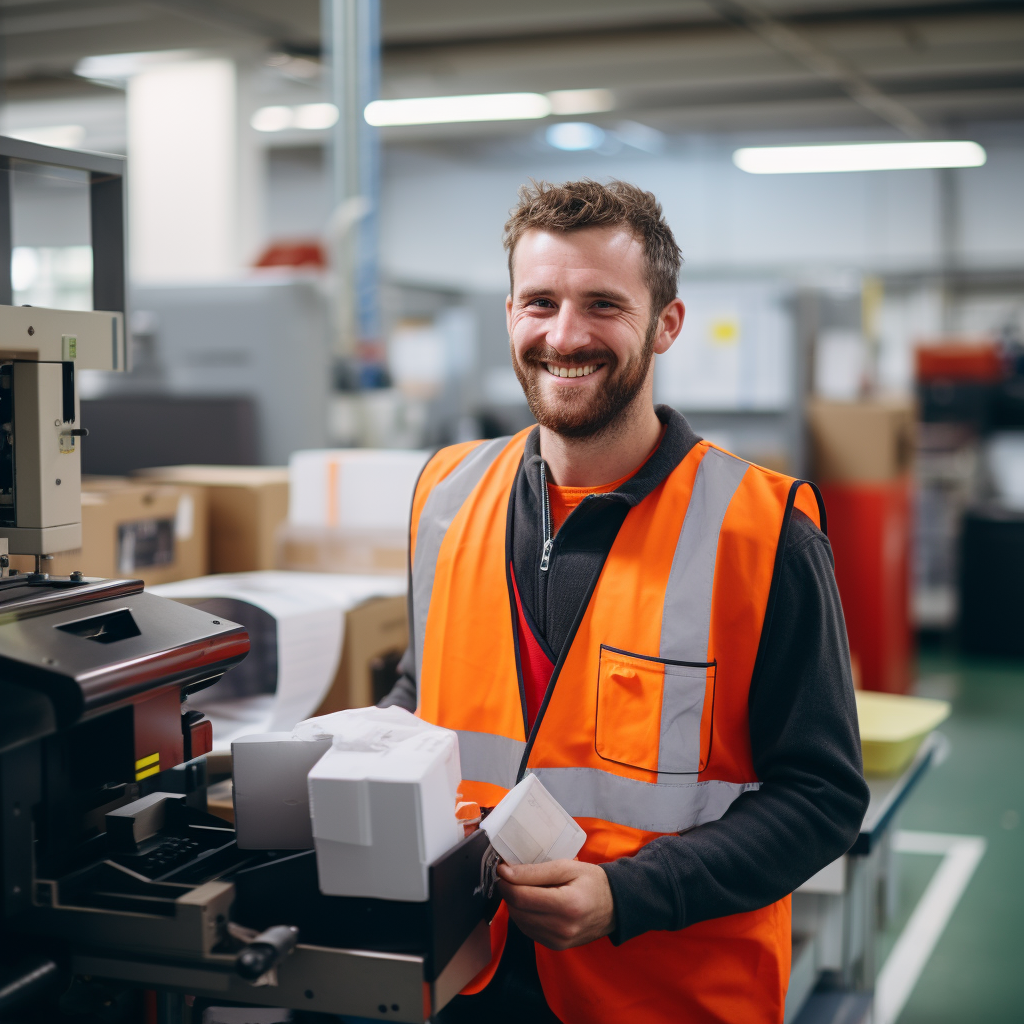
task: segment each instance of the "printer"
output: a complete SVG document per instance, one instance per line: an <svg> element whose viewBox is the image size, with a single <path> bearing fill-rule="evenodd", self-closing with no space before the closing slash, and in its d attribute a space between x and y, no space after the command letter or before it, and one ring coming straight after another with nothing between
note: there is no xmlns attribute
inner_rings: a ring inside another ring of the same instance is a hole
<svg viewBox="0 0 1024 1024"><path fill-rule="evenodd" d="M325 895L319 886L314 850L241 849L232 826L207 812L206 791L212 779L210 722L188 703L246 657L250 641L245 629L226 617L146 592L140 580L50 575L46 556L80 547L80 453L88 432L80 420L76 373L84 368L125 371L129 355L124 322L124 160L0 138L0 262L9 257L11 176L21 172L86 183L93 250L93 311L15 307L0 281L0 699L0 1014L48 1021L138 1022L145 1003L159 1024L186 1024L192 1011L184 998L401 1021L422 1021L436 1013L489 961L488 923L496 907L479 886L488 837L475 832L424 865L425 900ZM35 555L35 572L12 573L9 554Z"/></svg>

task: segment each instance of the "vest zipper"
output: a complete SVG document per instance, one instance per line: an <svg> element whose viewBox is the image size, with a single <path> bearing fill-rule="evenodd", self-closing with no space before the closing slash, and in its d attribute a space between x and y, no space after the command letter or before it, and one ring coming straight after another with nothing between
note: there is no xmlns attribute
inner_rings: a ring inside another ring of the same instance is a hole
<svg viewBox="0 0 1024 1024"><path fill-rule="evenodd" d="M542 459L539 463L542 498L542 514L543 548L539 567L542 572L548 571L553 542L551 526L551 520L550 501L546 478L546 464Z"/></svg>

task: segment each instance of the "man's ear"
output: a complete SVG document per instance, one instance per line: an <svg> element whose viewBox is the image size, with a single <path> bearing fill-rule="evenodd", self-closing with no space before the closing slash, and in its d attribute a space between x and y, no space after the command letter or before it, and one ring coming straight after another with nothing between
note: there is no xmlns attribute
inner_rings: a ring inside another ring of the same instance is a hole
<svg viewBox="0 0 1024 1024"><path fill-rule="evenodd" d="M505 305L506 311L506 325L509 336L511 339L511 321L513 302L511 294L506 297Z"/></svg>
<svg viewBox="0 0 1024 1024"><path fill-rule="evenodd" d="M659 329L654 346L655 353L662 354L670 348L680 333L685 315L685 306L679 298L674 298L662 311L659 318Z"/></svg>

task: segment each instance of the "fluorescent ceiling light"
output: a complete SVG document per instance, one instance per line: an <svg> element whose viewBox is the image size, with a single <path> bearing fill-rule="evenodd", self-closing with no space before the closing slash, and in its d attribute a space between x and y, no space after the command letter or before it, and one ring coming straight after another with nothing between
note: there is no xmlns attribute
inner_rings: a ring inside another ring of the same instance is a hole
<svg viewBox="0 0 1024 1024"><path fill-rule="evenodd" d="M84 126L78 125L57 125L22 129L6 130L2 133L11 138L59 148L73 149L81 146L86 136L86 130Z"/></svg>
<svg viewBox="0 0 1024 1024"><path fill-rule="evenodd" d="M558 115L575 115L605 112L614 109L615 103L613 93L607 89L578 89L554 91L546 94L551 106L551 113Z"/></svg>
<svg viewBox="0 0 1024 1024"><path fill-rule="evenodd" d="M292 109L287 106L276 105L260 108L253 114L250 120L251 126L255 129L262 132L275 132L284 130L291 127L293 119Z"/></svg>
<svg viewBox="0 0 1024 1024"><path fill-rule="evenodd" d="M339 115L338 109L333 103L325 102L298 105L293 110L293 126L300 129L313 130L330 128L337 122Z"/></svg>
<svg viewBox="0 0 1024 1024"><path fill-rule="evenodd" d="M922 142L835 144L810 146L742 148L733 153L733 163L744 171L755 174L820 173L982 166L986 161L986 152L979 144L968 141L928 141Z"/></svg>
<svg viewBox="0 0 1024 1024"><path fill-rule="evenodd" d="M337 122L339 116L337 107L331 103L322 102L289 106L278 105L260 108L251 116L250 123L253 128L262 132L278 132L288 129L317 130L329 128Z"/></svg>
<svg viewBox="0 0 1024 1024"><path fill-rule="evenodd" d="M593 150L599 148L605 140L605 133L599 126L586 122L561 122L548 127L545 133L545 138L549 145L564 151L574 151Z"/></svg>
<svg viewBox="0 0 1024 1024"><path fill-rule="evenodd" d="M104 83L122 84L135 75L160 64L175 63L194 59L199 55L193 50L169 50L162 51L123 53L91 56L82 59L75 65L74 72L77 76Z"/></svg>
<svg viewBox="0 0 1024 1024"><path fill-rule="evenodd" d="M374 101L365 106L364 117L367 123L374 126L388 126L535 119L546 117L552 112L552 104L547 97L538 93L501 93L489 94L412 98Z"/></svg>

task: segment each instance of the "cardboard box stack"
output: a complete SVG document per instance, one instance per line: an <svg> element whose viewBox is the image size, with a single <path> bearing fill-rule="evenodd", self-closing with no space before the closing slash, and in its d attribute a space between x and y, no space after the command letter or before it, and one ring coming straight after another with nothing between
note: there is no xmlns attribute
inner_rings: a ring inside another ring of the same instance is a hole
<svg viewBox="0 0 1024 1024"><path fill-rule="evenodd" d="M179 485L143 483L122 478L84 477L82 483L82 549L56 555L46 563L46 572L63 576L77 569L90 577L143 579L147 586L204 575L207 570L206 494L201 488ZM23 572L34 569L32 556L11 556L11 567Z"/></svg>
<svg viewBox="0 0 1024 1024"><path fill-rule="evenodd" d="M812 450L812 476L822 492L827 514L828 534L835 560L835 569L857 681L864 689L906 693L912 685L914 651L910 591L910 557L912 542L913 493L910 473L914 448L915 410L910 400L839 402L814 399L807 407Z"/></svg>
<svg viewBox="0 0 1024 1024"><path fill-rule="evenodd" d="M275 539L277 530L287 517L289 488L287 467L268 467L185 465L140 470L136 475L149 481L203 488L207 498L208 523L209 572L214 573L262 570L275 568Z"/></svg>

